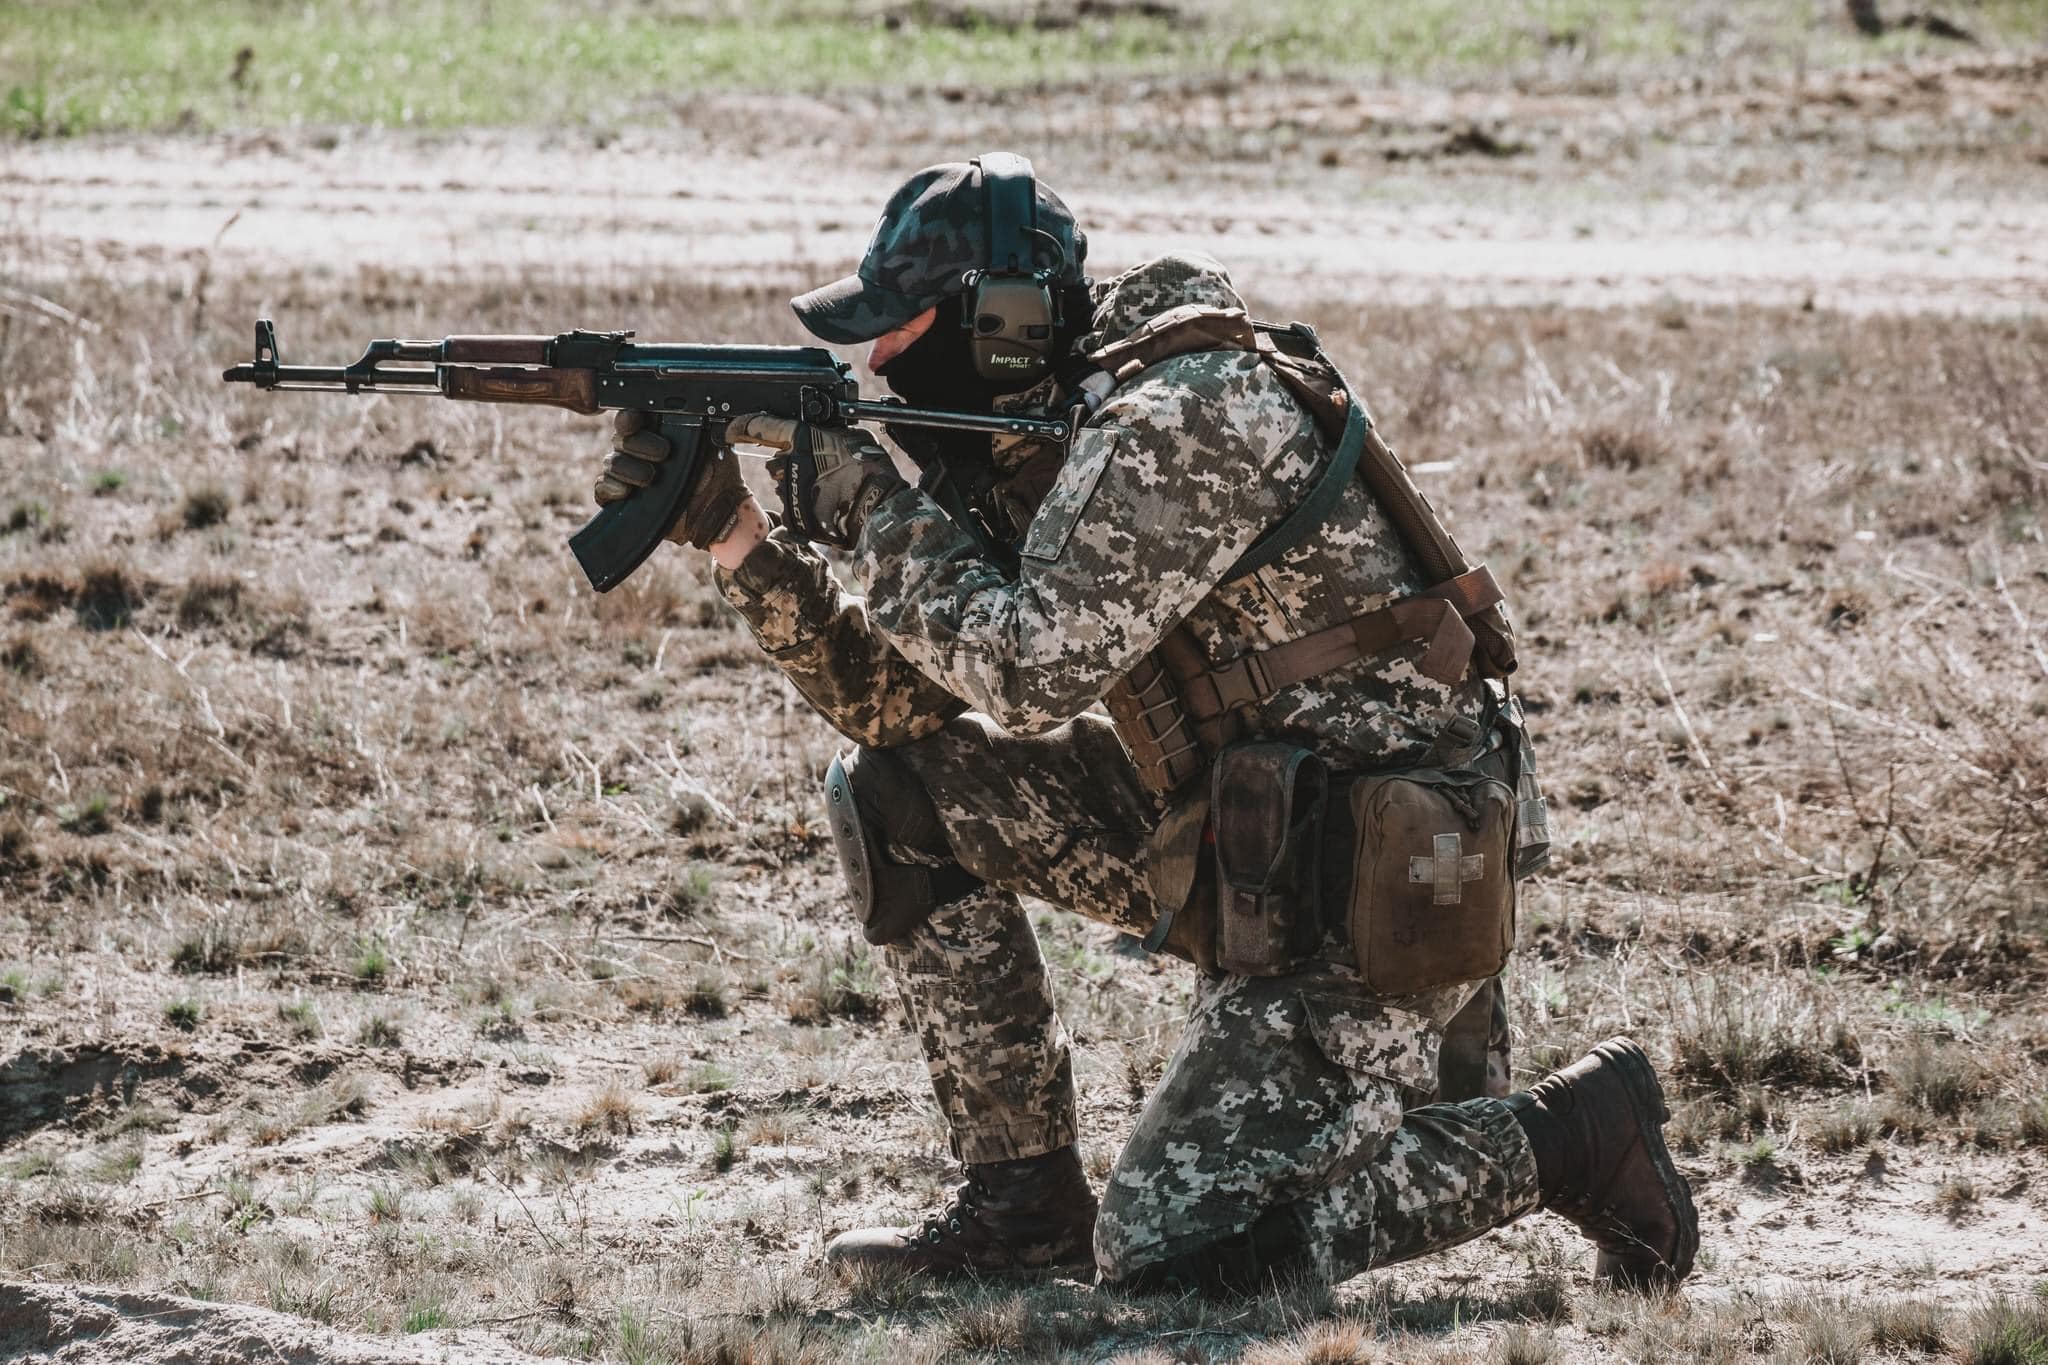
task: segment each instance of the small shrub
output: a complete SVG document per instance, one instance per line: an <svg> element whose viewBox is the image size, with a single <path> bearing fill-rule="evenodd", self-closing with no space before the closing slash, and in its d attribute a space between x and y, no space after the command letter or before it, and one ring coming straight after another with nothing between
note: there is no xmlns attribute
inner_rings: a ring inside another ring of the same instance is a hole
<svg viewBox="0 0 2048 1365"><path fill-rule="evenodd" d="M100 631L116 629L128 625L143 604L145 590L117 564L101 564L90 568L83 575L72 605L79 623L88 629Z"/></svg>
<svg viewBox="0 0 2048 1365"><path fill-rule="evenodd" d="M24 678L40 676L44 671L44 664L40 653L31 639L25 636L10 641L0 649L0 667Z"/></svg>
<svg viewBox="0 0 2048 1365"><path fill-rule="evenodd" d="M0 974L0 1004L18 1004L26 999L30 990L29 977L23 969L12 968Z"/></svg>
<svg viewBox="0 0 2048 1365"><path fill-rule="evenodd" d="M212 527L227 520L231 507L230 497L225 490L215 484L205 484L187 492L181 508L181 520L187 529L197 530Z"/></svg>
<svg viewBox="0 0 2048 1365"><path fill-rule="evenodd" d="M91 484L91 491L96 496L104 496L118 491L125 485L126 479L125 474L118 470L103 470L94 475Z"/></svg>
<svg viewBox="0 0 2048 1365"><path fill-rule="evenodd" d="M653 1086L663 1085L672 1082L683 1072L683 1062L681 1058L671 1053L664 1053L642 1062L642 1071L648 1085Z"/></svg>
<svg viewBox="0 0 2048 1365"><path fill-rule="evenodd" d="M197 1028L202 1016L202 1006L195 1000L188 997L167 1002L163 1008L163 1016L167 1024L184 1031L191 1031Z"/></svg>

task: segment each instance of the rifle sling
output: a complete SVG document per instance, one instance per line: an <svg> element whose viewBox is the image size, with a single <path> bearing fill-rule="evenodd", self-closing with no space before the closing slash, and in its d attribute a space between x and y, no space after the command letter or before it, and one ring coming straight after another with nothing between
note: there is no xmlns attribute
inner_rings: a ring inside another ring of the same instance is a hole
<svg viewBox="0 0 2048 1365"><path fill-rule="evenodd" d="M1263 569L1304 539L1332 513L1356 471L1372 425L1362 404L1350 400L1349 392L1340 392L1346 411L1344 432L1328 464L1313 488L1280 522L1265 533L1223 573L1222 582L1234 581Z"/></svg>

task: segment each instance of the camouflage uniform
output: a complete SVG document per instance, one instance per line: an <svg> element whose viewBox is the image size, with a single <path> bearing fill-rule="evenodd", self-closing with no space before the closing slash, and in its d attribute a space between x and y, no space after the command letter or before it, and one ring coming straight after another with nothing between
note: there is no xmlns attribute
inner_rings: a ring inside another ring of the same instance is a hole
<svg viewBox="0 0 2048 1365"><path fill-rule="evenodd" d="M946 846L888 849L899 860L957 864L985 884L885 951L922 1040L958 1157L971 1163L1031 1156L1075 1139L1071 1063L1034 937L1017 897L1028 894L1139 934L1156 920L1142 853L1165 808L1144 789L1106 718L1084 712L1183 621L1214 662L1347 620L1427 587L1377 505L1355 484L1322 526L1253 577L1223 584L1224 571L1299 500L1330 454L1307 413L1253 354L1213 350L1162 360L1116 391L1078 434L1020 541L1021 569L1006 580L923 492L907 488L874 509L852 557L865 599L845 594L819 556L780 530L720 584L770 654L825 717L862 746L888 748L931 793ZM1476 995L1473 985L1396 999L1372 996L1340 962L1319 961L1291 977L1204 979L1187 1032L1111 1176L1097 1227L1097 1260L1111 1279L1248 1229L1263 1211L1284 1207L1311 1234L1319 1267L1333 1278L1459 1242L1537 1206L1535 1164L1518 1124L1496 1098L1431 1105L1445 1028ZM1442 685L1418 671L1419 644L1275 693L1249 716L1251 732L1313 748L1335 768L1357 771L1419 764L1454 718L1482 715L1481 684ZM1100 287L1088 348L1109 344L1176 305L1243 307L1220 265L1183 254L1147 263ZM998 466L1021 471L1035 449L1024 442L998 449Z"/></svg>

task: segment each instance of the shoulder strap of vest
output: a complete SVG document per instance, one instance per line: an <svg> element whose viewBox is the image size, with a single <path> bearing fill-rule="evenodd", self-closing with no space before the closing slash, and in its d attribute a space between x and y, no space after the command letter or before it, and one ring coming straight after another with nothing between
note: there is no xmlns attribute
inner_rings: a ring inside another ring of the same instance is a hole
<svg viewBox="0 0 2048 1365"><path fill-rule="evenodd" d="M1330 515L1356 472L1372 425L1361 404L1349 401L1345 427L1336 449L1317 483L1283 520L1263 534L1223 575L1223 582L1235 581L1264 568L1303 540Z"/></svg>

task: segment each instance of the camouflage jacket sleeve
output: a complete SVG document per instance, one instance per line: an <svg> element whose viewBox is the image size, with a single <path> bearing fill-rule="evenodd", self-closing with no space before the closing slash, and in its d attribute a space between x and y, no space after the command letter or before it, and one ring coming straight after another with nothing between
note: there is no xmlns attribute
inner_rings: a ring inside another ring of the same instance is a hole
<svg viewBox="0 0 2048 1365"><path fill-rule="evenodd" d="M756 640L816 710L839 731L861 745L885 747L906 743L930 733L967 708L966 704L920 672L870 629L862 601L843 592L828 563L807 545L778 528L734 572L718 570L718 587L747 623Z"/></svg>
<svg viewBox="0 0 2048 1365"><path fill-rule="evenodd" d="M1303 490L1301 476L1278 457L1301 422L1300 412L1245 352L1208 352L1162 362L1110 400L1076 439L1059 476L1025 533L1017 576L1007 582L925 494L909 489L879 505L863 530L854 569L867 589L868 622L906 658L1012 733L1040 733L1087 709L1216 587L1226 570Z"/></svg>

